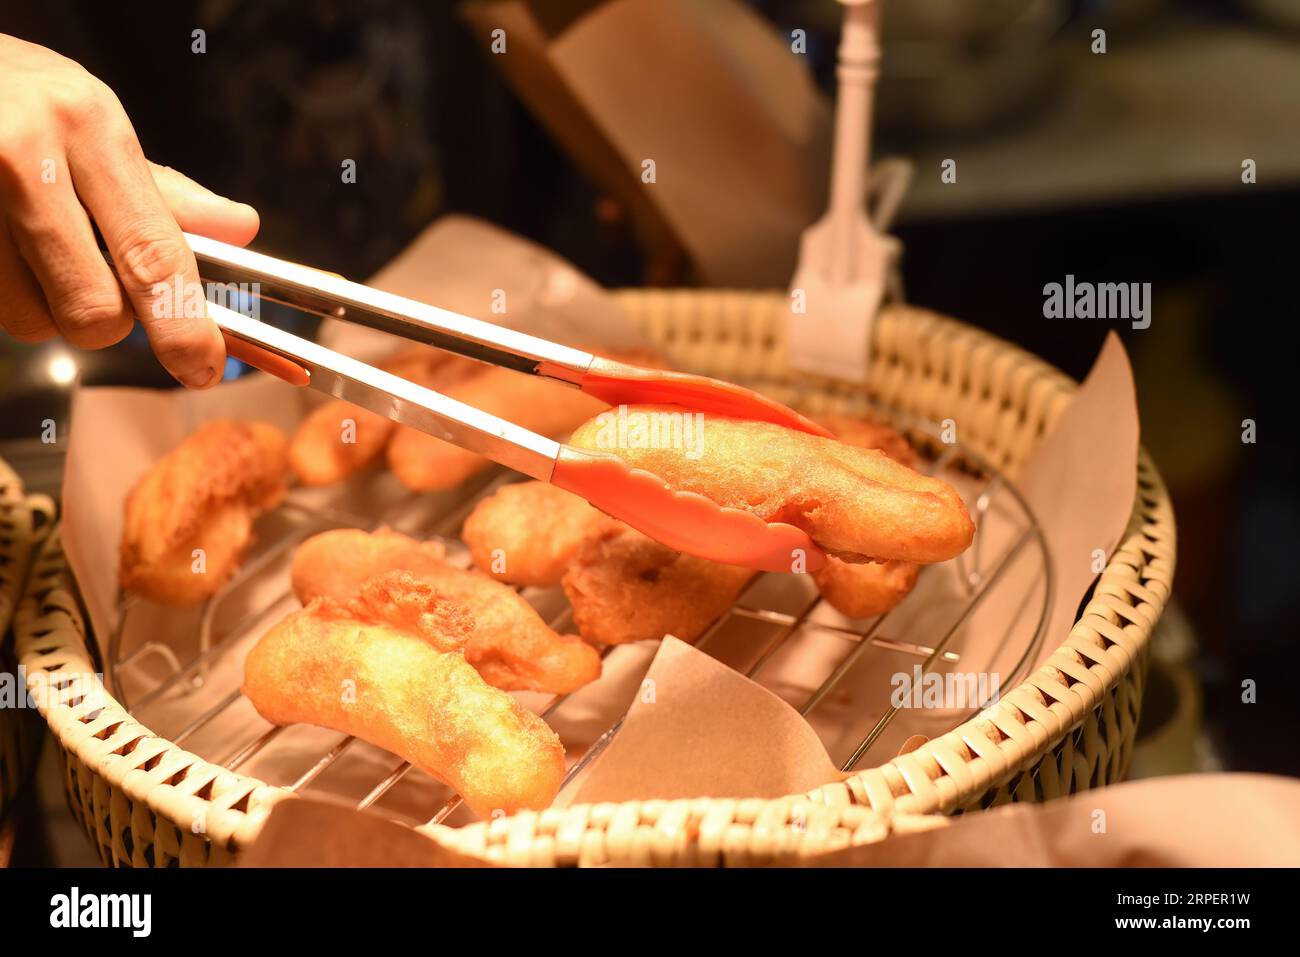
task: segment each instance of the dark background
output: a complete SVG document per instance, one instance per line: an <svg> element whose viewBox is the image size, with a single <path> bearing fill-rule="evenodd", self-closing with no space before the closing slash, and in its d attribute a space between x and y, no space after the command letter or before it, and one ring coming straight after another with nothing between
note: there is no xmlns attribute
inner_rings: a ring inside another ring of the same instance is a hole
<svg viewBox="0 0 1300 957"><path fill-rule="evenodd" d="M1115 72L1097 136L1141 139L1125 169L1159 188L1119 188L1120 174L1092 192L1040 190L1028 201L996 193L950 209L919 187L895 229L906 245L905 279L911 300L991 330L1034 351L1076 377L1085 374L1110 324L1124 337L1137 369L1144 440L1172 488L1180 533L1176 593L1200 644L1195 660L1211 739L1227 767L1300 774L1300 696L1289 688L1297 647L1300 459L1295 438L1297 217L1300 193L1300 75L1300 7L1292 25L1269 17L1265 0L1056 2L1059 20L1031 30L1013 15L1030 0L968 1L1007 22L946 44L927 78L937 96L996 62L1013 78L1002 94L937 120L907 104L909 77L887 41L877 153L910 156L931 180L939 157L1004 151L1007 183L1025 175L1016 144L1064 115L1082 81L1090 30L1104 26L1115 64L1171 63L1249 103L1280 100L1291 107L1230 128L1209 103L1189 120L1172 106L1138 109L1143 90L1124 86L1134 74ZM437 216L454 210L474 214L546 244L606 285L690 284L690 266L651 261L601 187L588 181L517 99L448 3L383 0L364 4L336 2L86 3L48 1L0 13L0 30L52 47L83 64L117 90L151 159L176 167L218 192L252 203L263 216L257 249L363 279ZM1071 273L1084 280L1152 282L1156 298L1153 328L1144 332L1100 321L1044 322L1042 286ZM25 439L35 410L47 415L67 399L42 380L39 351L0 341L0 438ZM752 4L781 30L808 29L810 62L824 89L831 91L838 11L833 3L768 0ZM84 360L83 376L89 382L169 383L138 337ZM1260 159L1259 184L1242 185L1238 159L1217 178L1186 172L1184 160L1218 148ZM1063 173L1084 171L1093 158L1066 137L1055 158ZM192 55L189 36L200 24L222 57ZM339 190L339 156L367 171L355 187ZM1240 683L1249 677L1259 685L1259 704L1241 704ZM551 4L556 23L593 4ZM1242 444L1241 420L1257 421L1258 442Z"/></svg>

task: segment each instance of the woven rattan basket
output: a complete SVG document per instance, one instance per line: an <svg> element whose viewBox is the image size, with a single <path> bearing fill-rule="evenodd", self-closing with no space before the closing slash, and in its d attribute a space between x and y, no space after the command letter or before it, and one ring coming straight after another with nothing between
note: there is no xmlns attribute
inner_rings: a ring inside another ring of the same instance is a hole
<svg viewBox="0 0 1300 957"><path fill-rule="evenodd" d="M52 525L54 507L48 496L27 494L19 477L4 461L0 459L0 672L11 685L15 697L22 691L17 680L17 663L10 632L12 619L25 585L28 571L42 540ZM0 823L4 820L9 806L26 779L35 761L42 729L37 716L16 701L9 702L6 697L0 704Z"/></svg>
<svg viewBox="0 0 1300 957"><path fill-rule="evenodd" d="M552 809L454 828L428 824L421 830L447 847L499 862L526 865L655 864L765 864L882 839L894 831L944 824L943 815L1014 801L1040 801L1109 783L1123 776L1132 751L1146 674L1148 640L1169 596L1174 567L1174 522L1167 494L1149 458L1139 457L1138 493L1128 528L1071 632L1046 637L1054 651L1026 681L970 721L902 756L811 792L781 799L649 801ZM293 797L288 791L224 770L150 733L107 696L59 693L43 709L65 757L68 800L107 864L146 866L227 864L255 837L273 804ZM878 318L866 399L924 420L958 419L964 443L1002 470L1014 471L1069 402L1074 385L1065 375L1010 344L949 319L909 307L893 307ZM788 303L781 294L676 291L619 293L620 304L680 368L743 381L780 399L842 408L863 403L863 388L797 377L784 366L782 332ZM93 670L83 623L55 534L43 550L16 618L18 651L29 673L67 675Z"/></svg>

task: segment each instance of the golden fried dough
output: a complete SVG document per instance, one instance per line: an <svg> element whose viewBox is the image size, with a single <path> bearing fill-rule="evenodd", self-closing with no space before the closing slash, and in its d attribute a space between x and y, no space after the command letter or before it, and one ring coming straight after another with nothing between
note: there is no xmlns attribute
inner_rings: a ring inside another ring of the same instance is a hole
<svg viewBox="0 0 1300 957"><path fill-rule="evenodd" d="M327 485L340 481L370 465L380 457L397 428L396 422L341 399L333 399L319 406L305 418L293 435L289 449L290 464L301 482L311 486ZM483 367L473 361L425 346L417 346L403 351L377 365L384 370L430 388L438 388L480 372Z"/></svg>
<svg viewBox="0 0 1300 957"><path fill-rule="evenodd" d="M851 618L873 617L890 611L908 595L915 585L920 567L912 562L893 561L851 564L830 556L825 566L812 574L822 597L838 611ZM837 414L820 417L819 421L842 441L865 448L879 449L894 460L911 467L917 455L905 438L892 428L872 418Z"/></svg>
<svg viewBox="0 0 1300 957"><path fill-rule="evenodd" d="M620 523L603 534L588 540L578 551L563 578L563 587L572 607L575 624L586 639L607 644L662 639L667 633L691 643L732 604L755 572L750 569L713 562L673 551Z"/></svg>
<svg viewBox="0 0 1300 957"><path fill-rule="evenodd" d="M560 740L546 724L509 695L487 684L465 659L461 651L474 625L469 615L454 602L435 593L433 587L402 573L392 573L367 581L356 598L343 603L323 596L286 618L263 636L246 658L243 691L260 714L273 725L308 723L348 733L396 754L455 788L474 812L485 818L493 812L548 807L564 777L564 753Z"/></svg>
<svg viewBox="0 0 1300 957"><path fill-rule="evenodd" d="M474 619L473 632L465 649L465 657L491 685L507 690L534 690L557 694L568 693L600 676L602 666L598 652L576 635L559 635L550 629L527 601L514 590L477 571L456 568L443 561L441 545L421 542L388 529L370 533L348 528L320 533L305 541L295 553L291 575L295 593L304 604L321 595L344 601L356 595L368 579L393 570L402 569L466 608Z"/></svg>
<svg viewBox="0 0 1300 957"><path fill-rule="evenodd" d="M564 434L605 407L605 403L577 390L549 380L497 367L488 367L480 374L443 390L450 397L543 435L552 436ZM414 491L450 490L492 464L487 458L404 425L398 429L388 446L387 459L390 468L402 484Z"/></svg>
<svg viewBox="0 0 1300 957"><path fill-rule="evenodd" d="M838 611L850 618L872 617L890 611L910 593L916 582L920 567L913 562L890 561L878 563L847 563L831 557L824 566L812 574L823 599Z"/></svg>
<svg viewBox="0 0 1300 957"><path fill-rule="evenodd" d="M160 603L177 606L194 604L209 598L232 576L251 541L255 516L279 503L285 491L286 447L284 435L270 423L216 420L207 423L155 463L136 484L126 499L123 536L120 547L120 582L125 589Z"/></svg>
<svg viewBox="0 0 1300 957"><path fill-rule="evenodd" d="M544 482L528 481L503 486L492 495L479 501L464 523L462 535L477 568L499 580L521 585L547 587L558 584L578 548L590 538L618 523L592 506L579 496Z"/></svg>
<svg viewBox="0 0 1300 957"><path fill-rule="evenodd" d="M422 580L432 571L444 567L445 550L440 542L422 542L386 528L371 533L358 529L340 529L323 532L304 540L295 551L291 569L291 580L294 593L304 605L316 597L327 596L343 602L355 597L366 580L391 571L405 571Z"/></svg>
<svg viewBox="0 0 1300 957"><path fill-rule="evenodd" d="M944 481L921 475L882 453L760 421L739 420L710 413L704 417L702 441L694 456L666 443L658 447L620 447L611 425L600 415L577 428L570 441L575 447L611 452L632 466L652 472L678 490L700 493L721 505L749 511L766 521L786 522L802 529L826 552L849 561L902 560L926 563L948 560L968 547L975 529L959 494ZM666 406L632 406L627 416L642 414L682 414L682 409Z"/></svg>
<svg viewBox="0 0 1300 957"><path fill-rule="evenodd" d="M343 400L334 399L323 404L307 415L294 434L289 448L290 460L294 472L302 483L309 486L321 486L338 482L363 469L379 458L389 441L397 423Z"/></svg>

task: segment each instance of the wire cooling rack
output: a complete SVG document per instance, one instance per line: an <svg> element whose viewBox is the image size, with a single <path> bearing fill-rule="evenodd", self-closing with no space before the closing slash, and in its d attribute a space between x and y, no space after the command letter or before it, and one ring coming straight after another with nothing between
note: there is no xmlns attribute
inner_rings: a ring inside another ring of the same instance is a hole
<svg viewBox="0 0 1300 957"><path fill-rule="evenodd" d="M1053 573L1043 533L1022 495L999 471L960 444L944 444L931 424L909 423L908 432L930 451L920 470L964 474L976 533L970 550L951 562L922 568L916 588L896 609L872 619L846 620L822 601L808 576L759 574L694 645L779 694L813 725L844 772L853 769L868 755L888 759L884 750L923 727L934 737L992 703L998 689L1015 687L1033 664L1042 641L1053 593ZM455 536L474 503L511 478L501 473L489 474L451 493L420 495L399 490L391 477L381 473L355 480L343 494L296 488L277 509L258 520L259 547L227 585L192 615L176 615L123 594L107 647L106 679L124 707L155 732L229 770L255 774L271 783L363 809L373 807L409 824L471 820L459 797L422 771L351 736L319 729L274 761L263 761L300 726L271 726L257 717L239 689L243 653L272 624L298 606L289 587L288 563L299 541L328 528L389 526L410 534L444 541L450 562L468 566L468 552ZM965 660L961 636L974 615L1000 587L1021 589L1019 609L999 653L1004 669L989 692L925 721L891 697L888 676L987 671L993 662ZM520 698L558 730L570 756L566 785L595 759L620 730L628 700L604 700L604 730L570 741L565 734L603 710L590 704L606 695L612 661L630 646L604 649L605 676L572 694L549 697L521 692ZM559 588L522 591L554 631L572 630L571 612ZM365 749L371 752L349 774L326 778L348 756ZM385 803L386 796L413 779L423 779L404 800ZM645 650L622 669L636 678L650 661ZM1030 562L1033 585L1007 573L1018 562ZM584 698L580 720L565 722L575 695ZM795 685L781 678L802 663L805 674ZM806 680L812 658L817 679Z"/></svg>

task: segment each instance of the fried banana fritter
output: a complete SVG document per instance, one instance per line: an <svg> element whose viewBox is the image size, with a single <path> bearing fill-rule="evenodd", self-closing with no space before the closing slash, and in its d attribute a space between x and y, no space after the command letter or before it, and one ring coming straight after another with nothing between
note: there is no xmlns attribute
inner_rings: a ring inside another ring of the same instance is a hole
<svg viewBox="0 0 1300 957"><path fill-rule="evenodd" d="M338 482L367 467L381 456L396 427L396 422L343 400L335 399L323 404L307 415L294 433L289 449L291 467L301 482L309 486L322 486Z"/></svg>
<svg viewBox="0 0 1300 957"><path fill-rule="evenodd" d="M528 481L503 486L492 495L479 501L464 523L462 538L470 550L475 566L496 579L520 585L546 587L557 585L578 550L586 541L618 523L576 495L544 482Z"/></svg>
<svg viewBox="0 0 1300 957"><path fill-rule="evenodd" d="M851 618L873 617L890 611L912 591L919 573L919 566L913 562L892 561L849 564L831 556L823 567L812 574L822 597L838 611ZM896 461L911 467L916 459L915 451L905 438L895 430L873 418L835 414L818 419L842 441L868 449L879 449Z"/></svg>
<svg viewBox="0 0 1300 957"><path fill-rule="evenodd" d="M269 423L216 420L207 423L156 462L137 483L126 499L123 536L120 548L120 583L128 590L159 603L176 606L192 605L210 597L233 575L252 539L252 524L259 513L278 504L284 495L287 466L285 435Z"/></svg>
<svg viewBox="0 0 1300 957"><path fill-rule="evenodd" d="M294 593L304 605L316 597L327 596L343 602L355 597L366 580L393 571L405 571L420 579L445 566L445 550L441 543L433 541L422 542L386 528L381 528L373 533L358 529L338 529L319 533L304 540L295 552L291 568L291 580Z"/></svg>
<svg viewBox="0 0 1300 957"><path fill-rule="evenodd" d="M504 692L487 684L461 653L473 630L473 620L457 603L437 594L432 586L403 573L392 573L367 581L356 598L343 602L321 596L287 617L262 637L246 658L243 691L261 715L275 725L309 723L351 734L396 754L455 788L479 816L550 805L564 776L564 752L559 738L543 721Z"/></svg>
<svg viewBox="0 0 1300 957"><path fill-rule="evenodd" d="M675 552L600 512L576 495L542 482L525 482L505 486L480 502L466 522L462 533L479 569L500 568L499 578L517 583L547 586L562 582L580 632L586 639L608 645L672 635L691 642L727 608L754 573Z"/></svg>
<svg viewBox="0 0 1300 957"><path fill-rule="evenodd" d="M370 533L348 528L321 533L304 541L295 554L291 573L295 593L304 604L321 595L344 601L358 594L366 581L386 572L403 570L436 589L438 593L466 607L475 622L464 656L491 685L507 690L533 690L556 694L569 693L601 675L600 653L577 636L557 634L546 625L528 602L513 589L481 573L454 567L443 561L441 545L421 542L388 529Z"/></svg>
<svg viewBox="0 0 1300 957"><path fill-rule="evenodd" d="M821 568L812 574L823 598L838 611L850 618L863 618L876 616L891 610L910 593L916 582L920 566L912 562L888 561L877 563L848 563L832 558Z"/></svg>
<svg viewBox="0 0 1300 957"><path fill-rule="evenodd" d="M398 427L396 422L341 399L333 399L319 406L306 417L295 432L289 446L290 463L299 480L310 486L329 485L347 478L378 460ZM427 387L437 388L478 373L482 366L468 360L424 345L403 351L379 364L380 368Z"/></svg>
<svg viewBox="0 0 1300 957"><path fill-rule="evenodd" d="M619 522L604 534L591 538L579 549L563 578L563 587L573 609L574 621L585 638L607 644L662 639L667 633L689 643L693 641L733 603L755 572L751 569L717 563L674 551Z"/></svg>
<svg viewBox="0 0 1300 957"><path fill-rule="evenodd" d="M711 414L704 416L702 440L692 454L669 443L640 442L636 448L615 440L611 424L600 415L578 427L569 443L577 447L611 453L662 478L675 489L702 494L722 506L743 509L767 521L786 522L804 530L826 552L849 561L900 560L926 563L948 560L968 547L975 528L958 493L944 481L920 474L888 457L885 453L759 421L742 420ZM627 415L680 415L683 410L667 406L632 406ZM641 435L664 434L653 423Z"/></svg>

